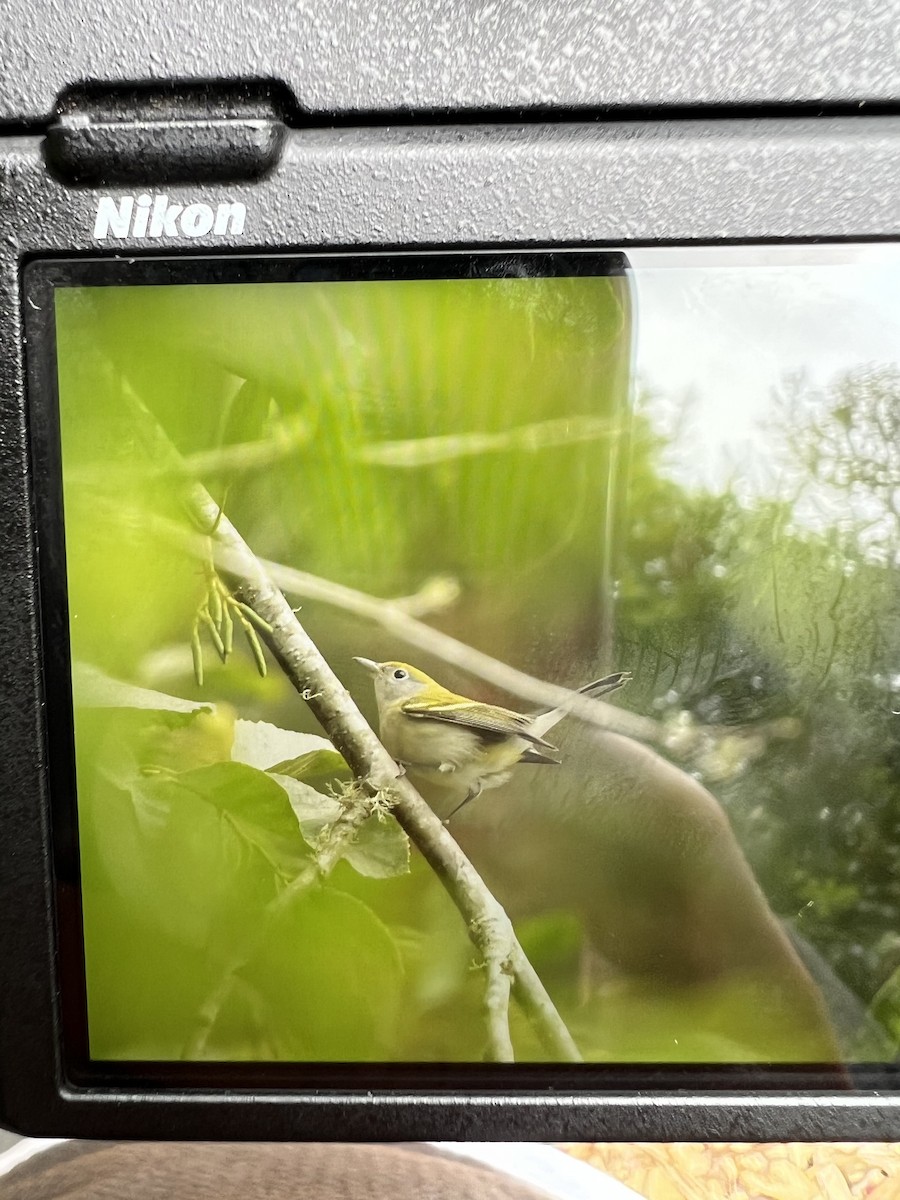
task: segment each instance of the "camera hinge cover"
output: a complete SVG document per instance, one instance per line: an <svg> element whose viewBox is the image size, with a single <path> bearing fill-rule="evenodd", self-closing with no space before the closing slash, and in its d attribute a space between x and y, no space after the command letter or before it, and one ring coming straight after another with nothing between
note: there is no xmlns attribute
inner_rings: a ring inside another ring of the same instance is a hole
<svg viewBox="0 0 900 1200"><path fill-rule="evenodd" d="M46 132L45 153L49 169L64 183L85 186L107 186L139 184L240 182L261 177L278 163L290 116L295 107L291 94L279 83L211 81L178 84L84 85L68 89L59 96L54 120Z"/></svg>

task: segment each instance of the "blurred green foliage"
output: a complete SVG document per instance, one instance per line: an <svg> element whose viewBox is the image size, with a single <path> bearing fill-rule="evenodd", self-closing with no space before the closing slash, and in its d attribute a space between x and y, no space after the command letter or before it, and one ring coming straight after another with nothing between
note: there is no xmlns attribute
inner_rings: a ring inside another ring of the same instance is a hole
<svg viewBox="0 0 900 1200"><path fill-rule="evenodd" d="M646 413L629 411L631 328L628 285L624 277L282 284L72 289L57 296L59 379L72 658L141 690L76 707L78 785L91 1046L96 1057L466 1061L483 1057L482 981L462 922L428 867L408 850L395 824L375 816L326 878L316 857L340 810L346 774L319 743L271 741L260 720L301 739L320 732L277 668L262 681L243 647L222 667L209 654L203 692L193 683L189 635L207 581L171 530L189 527L176 478L152 472L121 395L126 380L258 554L383 597L409 594L437 574L457 582L461 598L433 624L536 675L574 686L615 666L636 675L622 703L663 723L672 757L715 789L771 902L824 963L823 989L847 985L863 1009L899 966L900 758L896 539L875 555L862 537L862 520L800 521L801 486L839 486L833 473L818 480L803 438L822 431L795 413L788 453L799 491L748 502L675 484L661 465L671 448ZM747 1004L747 993L679 1000L606 983L586 998L581 929L573 908L552 899L516 923L523 944L589 1056L604 1059L745 1058L722 1014ZM374 707L350 657L404 658L404 646L359 619L310 601L301 619L370 715ZM851 381L815 405L816 419L839 437ZM477 685L445 664L419 656L416 664L471 695ZM520 1058L545 1056L519 1013L512 1028ZM699 1037L674 1048L668 1034L677 1004ZM883 1000L872 1010L896 1040ZM179 710L175 695L202 706Z"/></svg>

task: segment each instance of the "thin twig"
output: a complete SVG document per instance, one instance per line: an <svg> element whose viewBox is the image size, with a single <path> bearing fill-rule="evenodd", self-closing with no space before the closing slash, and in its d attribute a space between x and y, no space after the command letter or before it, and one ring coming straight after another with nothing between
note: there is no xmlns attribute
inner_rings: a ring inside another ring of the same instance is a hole
<svg viewBox="0 0 900 1200"><path fill-rule="evenodd" d="M260 564L286 594L325 603L380 625L394 636L535 705L546 708L561 707L588 724L649 744L661 746L665 752L683 761L691 759L699 747L724 737L753 736L785 740L799 736L798 725L785 720L729 725L671 722L642 716L536 678L435 629L409 614L420 604L423 611L436 611L443 606L452 589L440 581L428 581L420 593L397 600L379 598L282 564L260 559ZM208 543L168 519L157 519L154 524L161 534L201 557L209 551ZM230 568L228 549L215 547L216 566L227 573Z"/></svg>
<svg viewBox="0 0 900 1200"><path fill-rule="evenodd" d="M527 674L418 620L405 606L407 601L384 600L294 568L262 559L263 568L287 595L320 601L370 620L402 640L539 708L562 708L585 723L647 744L660 746L667 753L685 761L691 759L698 748L726 737L758 737L777 740L792 740L802 732L798 723L787 718L731 725L690 723L690 731L684 726L636 714L599 699L592 698Z"/></svg>
<svg viewBox="0 0 900 1200"><path fill-rule="evenodd" d="M221 446L181 456L166 463L146 463L145 476L152 479L164 478L189 482L199 478L220 475L234 476L263 470L293 456L310 444L314 435L312 429L301 423L283 430L280 436ZM133 461L122 464L106 464L102 478L105 483L111 481L133 481L141 472ZM71 482L90 485L97 482L97 470L91 466L86 469L77 468L67 473L67 479Z"/></svg>
<svg viewBox="0 0 900 1200"><path fill-rule="evenodd" d="M376 442L361 446L353 455L358 461L375 466L416 469L462 458L519 450L533 453L548 448L616 438L624 431L621 423L591 416L569 416L562 418L547 420L496 432L478 432L417 438L398 441Z"/></svg>
<svg viewBox="0 0 900 1200"><path fill-rule="evenodd" d="M261 557L257 561L271 580L288 596L322 602L372 622L399 639L538 708L561 708L588 724L648 743L665 744L667 730L662 722L633 713L553 683L543 681L426 624L410 613L416 610L436 613L453 601L452 586L439 580L426 582L421 593L395 600L376 597L350 587ZM201 558L209 554L209 541L165 518L157 518L153 523L159 534ZM240 561L233 559L228 546L212 538L215 566L226 574L240 571Z"/></svg>
<svg viewBox="0 0 900 1200"><path fill-rule="evenodd" d="M270 577L287 595L321 601L371 621L410 645L420 649L535 706L560 707L589 724L646 742L663 743L667 732L661 722L634 714L602 701L583 696L567 688L538 679L427 625L390 600L384 600L297 569L267 560L259 560ZM228 554L217 547L216 562L220 569L229 570Z"/></svg>
<svg viewBox="0 0 900 1200"><path fill-rule="evenodd" d="M306 702L355 775L390 804L394 815L437 875L463 917L471 939L481 955L491 981L508 969L514 971L516 994L555 1061L580 1061L580 1054L570 1034L520 946L508 916L450 834L388 754L337 677L297 619L287 600L209 493L199 482L185 483L182 498L199 528L212 529L218 517L220 522L211 538L218 558L227 558L227 571L246 603L269 629L262 635L293 686ZM123 392L149 456L163 466L176 462L180 456L152 414L126 382ZM493 1005L503 1002L502 989L494 987L487 999L490 1010L489 1030L492 1056L506 1062L511 1052L508 1036L500 1037L501 1019Z"/></svg>

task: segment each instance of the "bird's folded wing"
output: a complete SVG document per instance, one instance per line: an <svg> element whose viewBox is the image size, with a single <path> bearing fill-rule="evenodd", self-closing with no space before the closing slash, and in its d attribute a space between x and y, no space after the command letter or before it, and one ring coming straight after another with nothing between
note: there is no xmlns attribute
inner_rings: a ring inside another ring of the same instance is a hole
<svg viewBox="0 0 900 1200"><path fill-rule="evenodd" d="M412 698L402 705L402 711L409 717L442 721L466 727L475 731L502 736L519 736L537 745L555 749L550 743L531 731L532 716L521 714L496 706L462 701L458 703L448 702L420 701Z"/></svg>

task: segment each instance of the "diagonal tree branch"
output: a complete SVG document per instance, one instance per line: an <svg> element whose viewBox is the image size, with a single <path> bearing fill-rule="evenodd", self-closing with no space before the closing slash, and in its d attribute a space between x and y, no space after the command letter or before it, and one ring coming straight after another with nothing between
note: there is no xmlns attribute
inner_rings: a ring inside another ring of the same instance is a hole
<svg viewBox="0 0 900 1200"><path fill-rule="evenodd" d="M558 1061L581 1061L577 1046L517 940L510 919L447 830L396 765L365 720L357 706L300 623L286 599L207 490L198 481L183 485L182 498L194 521L209 533L217 560L227 561L227 572L242 598L271 628L264 639L291 683L304 699L355 775L390 803L394 815L438 877L464 919L470 938L484 961L487 975L486 1002L491 1056L497 1061L510 1061L513 1053L508 1024L509 983L550 1054ZM180 456L155 418L124 380L123 392L149 456L178 476Z"/></svg>

